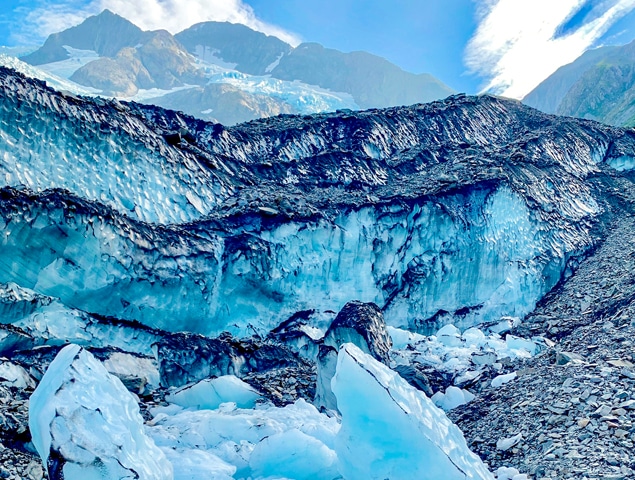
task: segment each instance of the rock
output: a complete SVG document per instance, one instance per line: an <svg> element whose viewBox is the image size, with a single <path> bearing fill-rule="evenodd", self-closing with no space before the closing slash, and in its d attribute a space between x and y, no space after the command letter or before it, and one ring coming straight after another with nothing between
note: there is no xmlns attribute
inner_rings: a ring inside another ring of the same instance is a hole
<svg viewBox="0 0 635 480"><path fill-rule="evenodd" d="M398 365L393 369L411 385L425 393L430 398L434 393L430 385L430 382L422 367L416 363L408 365Z"/></svg>
<svg viewBox="0 0 635 480"><path fill-rule="evenodd" d="M584 363L584 359L581 355L571 352L558 352L556 355L556 365L564 365L570 363Z"/></svg>
<svg viewBox="0 0 635 480"><path fill-rule="evenodd" d="M179 387L208 378L232 375L242 378L251 373L293 367L303 368L307 366L307 362L291 352L287 347L252 339L237 340L227 333L215 338L211 338L188 333L167 334L156 344L161 385L166 387L171 386Z"/></svg>
<svg viewBox="0 0 635 480"><path fill-rule="evenodd" d="M392 340L387 332L383 314L377 305L373 303L364 303L357 301L351 301L344 306L328 329L324 338L324 343L336 349L345 343L353 343L364 351L388 366L390 362L389 352L392 346Z"/></svg>

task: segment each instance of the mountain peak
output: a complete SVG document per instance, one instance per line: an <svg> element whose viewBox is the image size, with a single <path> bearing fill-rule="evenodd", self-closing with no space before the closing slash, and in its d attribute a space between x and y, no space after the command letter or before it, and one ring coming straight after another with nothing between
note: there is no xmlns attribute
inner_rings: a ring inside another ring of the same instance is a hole
<svg viewBox="0 0 635 480"><path fill-rule="evenodd" d="M105 8L100 14L88 17L80 24L49 36L43 46L33 53L22 58L25 62L36 65L66 60L69 56L65 46L85 50L91 50L96 52L101 56L113 56L124 47L136 45L141 39L144 33L141 29L125 18Z"/></svg>

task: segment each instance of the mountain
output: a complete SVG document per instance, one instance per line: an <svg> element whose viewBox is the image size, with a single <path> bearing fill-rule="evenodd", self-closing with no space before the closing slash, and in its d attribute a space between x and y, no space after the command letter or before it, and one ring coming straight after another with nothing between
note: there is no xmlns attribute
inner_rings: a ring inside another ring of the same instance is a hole
<svg viewBox="0 0 635 480"><path fill-rule="evenodd" d="M275 78L290 81L297 81L331 90L351 94L356 103L362 108L382 107L426 102L446 97L455 92L435 78L427 74L417 75L405 71L384 59L366 52L345 53L324 47L316 43L304 43L294 48L275 38L251 30L245 26L215 22L206 22L192 26L175 36L192 54L203 60L213 61L216 57L241 72L257 75L269 74Z"/></svg>
<svg viewBox="0 0 635 480"><path fill-rule="evenodd" d="M96 89L104 95L167 106L207 120L230 124L283 113L308 113L417 103L445 97L453 92L430 75L412 75L379 57L361 52L347 54L312 44L304 44L295 49L278 39L236 24L211 22L197 24L174 36L164 31L144 32L127 20L107 10L79 25L49 37L43 47L22 59L52 74L63 76L82 86Z"/></svg>
<svg viewBox="0 0 635 480"><path fill-rule="evenodd" d="M627 45L604 47L588 51L571 64L561 67L525 97L522 102L546 112L591 119L614 125L631 126L635 125L635 42Z"/></svg>
<svg viewBox="0 0 635 480"><path fill-rule="evenodd" d="M533 476L628 477L635 473L625 456L634 417L635 366L632 356L634 294L635 132L590 121L548 115L517 102L491 96L451 96L442 101L403 107L309 115L282 115L227 127L154 106L63 94L8 68L0 67L0 377L0 459L20 478L42 478L42 465L51 480L91 478L299 478L484 479L522 479L519 470Z"/></svg>
<svg viewBox="0 0 635 480"><path fill-rule="evenodd" d="M89 50L97 52L100 56L113 57L124 47L133 47L144 40L145 34L141 29L122 17L106 9L101 14L87 18L79 25L49 36L41 48L30 54L22 57L23 61L33 65L39 65L66 60L70 57L66 46L81 50Z"/></svg>
<svg viewBox="0 0 635 480"><path fill-rule="evenodd" d="M203 22L195 25L179 33L175 37L187 50L203 60L213 62L219 59L228 64L232 64L237 71L253 75L264 75L270 72L273 65L284 55L293 50L291 46L276 37L257 32L243 25L224 22Z"/></svg>
<svg viewBox="0 0 635 480"><path fill-rule="evenodd" d="M328 49L316 43L303 43L288 54L281 57L277 65L271 71L272 77L292 81L297 80L332 90L351 94L358 105L362 108L372 108L421 103L444 98L455 92L438 80L427 74L416 75L405 71L384 59L366 52L345 53L332 49Z"/></svg>
<svg viewBox="0 0 635 480"><path fill-rule="evenodd" d="M166 30L148 33L143 44L134 47L126 47L119 50L114 59L106 56L91 62L79 68L69 79L77 83L98 89L109 95L126 97L135 95L139 89L150 89L155 88L167 90L187 84L202 84L207 81L203 72L194 66L190 57Z"/></svg>

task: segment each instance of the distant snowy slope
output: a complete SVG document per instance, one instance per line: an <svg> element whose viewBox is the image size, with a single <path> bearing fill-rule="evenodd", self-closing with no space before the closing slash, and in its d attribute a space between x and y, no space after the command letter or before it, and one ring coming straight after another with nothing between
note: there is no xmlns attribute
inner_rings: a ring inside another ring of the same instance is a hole
<svg viewBox="0 0 635 480"><path fill-rule="evenodd" d="M279 39L253 30L243 25L224 22L205 22L194 25L175 36L190 52L207 61L219 61L226 64L230 64L237 70L244 73L256 75L262 75L268 72L268 67L275 63L280 57L290 52L292 47Z"/></svg>
<svg viewBox="0 0 635 480"><path fill-rule="evenodd" d="M0 54L0 65L14 70L23 74L28 77L41 80L46 82L48 86L59 91L66 91L78 95L94 95L98 91L89 87L85 87L64 78L59 77L44 70L30 65L22 61L15 57L3 54Z"/></svg>
<svg viewBox="0 0 635 480"><path fill-rule="evenodd" d="M328 49L317 43L303 43L288 54L281 57L278 64L270 71L273 77L285 80L298 80L311 85L317 85L321 87L350 94L361 108L377 108L428 102L444 98L456 92L429 74L416 75L405 71L381 57L365 52L344 53L333 49Z"/></svg>

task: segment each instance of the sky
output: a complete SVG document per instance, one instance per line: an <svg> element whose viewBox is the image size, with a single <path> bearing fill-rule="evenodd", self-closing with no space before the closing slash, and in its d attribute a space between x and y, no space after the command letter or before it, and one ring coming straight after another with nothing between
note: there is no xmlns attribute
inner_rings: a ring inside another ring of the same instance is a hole
<svg viewBox="0 0 635 480"><path fill-rule="evenodd" d="M605 45L627 44L635 38L635 0L133 0L1 0L0 25L0 45L40 45L49 34L77 24L107 7L145 29L165 28L174 34L200 21L212 20L242 23L260 31L279 37L295 46L301 42L311 41L344 51L364 50L384 57L407 71L432 74L455 90L472 94L485 91L520 99L562 65L572 62L587 49Z"/></svg>

